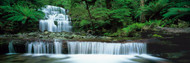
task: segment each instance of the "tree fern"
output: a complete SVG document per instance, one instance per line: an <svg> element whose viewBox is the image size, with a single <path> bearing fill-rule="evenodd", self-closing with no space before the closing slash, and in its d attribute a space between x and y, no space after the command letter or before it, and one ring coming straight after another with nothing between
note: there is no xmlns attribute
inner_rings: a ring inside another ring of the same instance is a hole
<svg viewBox="0 0 190 63"><path fill-rule="evenodd" d="M38 19L43 18L44 14L42 12L36 11L35 10L28 7L18 5L15 5L11 6L1 6L0 8L2 8L5 14L6 13L8 14L3 17L8 19L6 20L13 21L22 21L23 25L26 21L38 21Z"/></svg>
<svg viewBox="0 0 190 63"><path fill-rule="evenodd" d="M140 16L142 13L146 15L145 16L149 17L149 19L153 18L154 17L160 13L161 11L162 10L167 6L168 2L168 0L156 0L158 1L151 2L147 5L144 6L146 7L143 7L139 8L143 10L139 10L137 16L136 17Z"/></svg>
<svg viewBox="0 0 190 63"><path fill-rule="evenodd" d="M186 15L190 15L190 8L170 8L167 13L163 15L165 17L163 18L168 18L174 16L175 18L180 17Z"/></svg>
<svg viewBox="0 0 190 63"><path fill-rule="evenodd" d="M190 1L184 1L186 2L181 2L174 5L177 7L183 7L190 6L189 2L190 4Z"/></svg>
<svg viewBox="0 0 190 63"><path fill-rule="evenodd" d="M177 3L174 5L176 6L169 9L168 8L168 12L163 15L165 19L166 18L172 17L176 18L181 17L185 15L190 15L190 3L189 5L190 1L185 1Z"/></svg>

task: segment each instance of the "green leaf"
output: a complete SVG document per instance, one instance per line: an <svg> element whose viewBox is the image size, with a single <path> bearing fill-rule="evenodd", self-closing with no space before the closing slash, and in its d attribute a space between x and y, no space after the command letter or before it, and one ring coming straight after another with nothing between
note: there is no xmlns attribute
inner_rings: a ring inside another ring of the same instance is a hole
<svg viewBox="0 0 190 63"><path fill-rule="evenodd" d="M84 20L83 19L80 23L80 27L81 26L89 25L90 23L90 21Z"/></svg>
<svg viewBox="0 0 190 63"><path fill-rule="evenodd" d="M190 8L170 8L168 11L168 12L163 15L165 17L163 18L168 18L173 16L176 17L180 17L185 15L189 15L190 13Z"/></svg>

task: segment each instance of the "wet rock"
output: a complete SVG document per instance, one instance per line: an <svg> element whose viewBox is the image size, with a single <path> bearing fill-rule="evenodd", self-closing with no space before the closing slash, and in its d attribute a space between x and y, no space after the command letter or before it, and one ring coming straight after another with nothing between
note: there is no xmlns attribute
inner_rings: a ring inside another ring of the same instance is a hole
<svg viewBox="0 0 190 63"><path fill-rule="evenodd" d="M46 31L45 30L44 34L48 34L50 32Z"/></svg>
<svg viewBox="0 0 190 63"><path fill-rule="evenodd" d="M103 36L100 38L111 40L113 38L109 37Z"/></svg>
<svg viewBox="0 0 190 63"><path fill-rule="evenodd" d="M74 36L65 35L64 38L68 39L72 39L73 37Z"/></svg>
<svg viewBox="0 0 190 63"><path fill-rule="evenodd" d="M30 36L36 36L38 34L36 33L30 33L26 35Z"/></svg>
<svg viewBox="0 0 190 63"><path fill-rule="evenodd" d="M19 35L12 35L12 37L19 37Z"/></svg>
<svg viewBox="0 0 190 63"><path fill-rule="evenodd" d="M43 38L43 35L39 35L39 38Z"/></svg>
<svg viewBox="0 0 190 63"><path fill-rule="evenodd" d="M31 39L35 38L36 39L40 38L41 39L49 39L47 40L56 39L61 39L65 40L69 39L70 40L71 39L76 40L80 39L78 40L84 40L82 39L86 40L90 39L91 41L91 39L96 40L101 40L99 39L108 40L112 40L112 38L111 37L101 36L96 36L89 34L85 33L81 33L83 34L76 32L78 33L72 32L50 32L46 31L44 32L38 32L24 33L19 33L15 35L17 36L14 36L13 34L13 38L17 38L26 39L26 38ZM10 36L8 37L12 37L12 35ZM9 35L4 35L7 36Z"/></svg>
<svg viewBox="0 0 190 63"><path fill-rule="evenodd" d="M155 29L158 29L162 31L173 33L190 33L190 28L174 28L162 27L158 27Z"/></svg>

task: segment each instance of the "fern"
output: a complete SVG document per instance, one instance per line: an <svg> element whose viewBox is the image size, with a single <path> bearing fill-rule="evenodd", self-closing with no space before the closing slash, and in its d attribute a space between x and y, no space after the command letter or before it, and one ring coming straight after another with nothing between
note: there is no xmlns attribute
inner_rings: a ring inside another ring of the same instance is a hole
<svg viewBox="0 0 190 63"><path fill-rule="evenodd" d="M180 2L175 4L176 7L184 7L188 6L189 8L190 4L189 5L190 1L186 1L184 2Z"/></svg>
<svg viewBox="0 0 190 63"><path fill-rule="evenodd" d="M169 11L163 15L165 20L165 18L169 18L172 17L177 18L181 17L185 15L190 15L190 3L189 5L190 1L185 1L181 0L179 1L177 2L179 3L175 3L175 5L167 10Z"/></svg>
<svg viewBox="0 0 190 63"><path fill-rule="evenodd" d="M5 13L9 13L2 18L7 18L7 20L12 21L22 21L23 25L26 21L39 21L37 20L43 18L44 14L41 12L35 10L28 7L26 7L18 5L13 5L15 6L1 6L0 8L2 8L4 12Z"/></svg>
<svg viewBox="0 0 190 63"><path fill-rule="evenodd" d="M83 19L80 23L80 27L81 26L89 25L90 23L90 21L84 20Z"/></svg>
<svg viewBox="0 0 190 63"><path fill-rule="evenodd" d="M127 16L128 18L131 14L130 10L132 9L126 8L128 9L124 8L120 8L118 9L113 10L109 13L113 16L110 16L114 19L120 19L117 21L122 22L123 22L127 20Z"/></svg>
<svg viewBox="0 0 190 63"><path fill-rule="evenodd" d="M141 9L143 10L139 10L136 17L140 16L142 13L146 15L148 18L149 16L149 20L150 19L154 17L160 13L162 9L163 10L168 4L168 0L159 0L152 2L145 6L140 8Z"/></svg>
<svg viewBox="0 0 190 63"><path fill-rule="evenodd" d="M95 19L104 20L108 19L109 17L108 18L109 12L111 10L104 8L96 8L91 11L92 15Z"/></svg>
<svg viewBox="0 0 190 63"><path fill-rule="evenodd" d="M163 18L168 18L174 16L176 18L181 17L185 15L190 15L190 8L170 8L167 13L163 15L165 17Z"/></svg>
<svg viewBox="0 0 190 63"><path fill-rule="evenodd" d="M124 31L126 31L124 32L128 34L137 29L141 29L147 24L143 23L135 23L133 24L132 24L127 27L122 29Z"/></svg>
<svg viewBox="0 0 190 63"><path fill-rule="evenodd" d="M167 25L172 23L172 21L171 20L167 21L169 20L164 21L160 20L151 20L149 21L148 21L144 23L134 23L130 25L129 25L126 27L122 29L126 34L127 36L130 32L131 33L139 29L142 29L140 30L144 29L145 26L150 26L156 27L159 26L163 27ZM151 27L149 27L149 28L150 28Z"/></svg>

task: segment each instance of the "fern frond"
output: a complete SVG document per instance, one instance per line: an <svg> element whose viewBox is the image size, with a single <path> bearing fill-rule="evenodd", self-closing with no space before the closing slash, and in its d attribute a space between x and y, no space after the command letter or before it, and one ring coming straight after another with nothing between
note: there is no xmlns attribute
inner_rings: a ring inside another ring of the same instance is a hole
<svg viewBox="0 0 190 63"><path fill-rule="evenodd" d="M141 16L139 15L143 14L149 17L149 19L150 19L161 12L161 10L163 10L168 4L168 0L160 0L152 2L147 5L144 5L146 6L139 8L142 9L137 12L137 16L135 17Z"/></svg>
<svg viewBox="0 0 190 63"><path fill-rule="evenodd" d="M27 19L29 19L33 21L38 21L38 19L43 18L44 14L42 12L34 10L34 9L27 7L19 5L15 5L11 6L1 6L0 8L2 8L4 12L5 13L9 13L2 18L7 18L7 20L12 21L22 21L23 25L25 23Z"/></svg>
<svg viewBox="0 0 190 63"><path fill-rule="evenodd" d="M190 8L170 8L167 13L163 15L165 17L163 18L168 18L173 16L176 17L180 17L185 15L189 15L190 13Z"/></svg>

